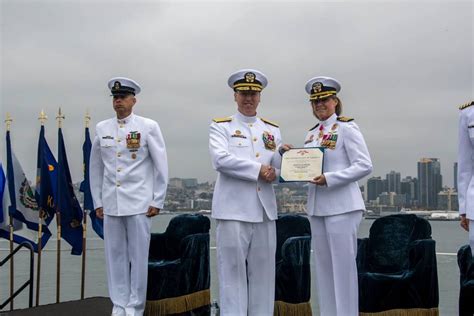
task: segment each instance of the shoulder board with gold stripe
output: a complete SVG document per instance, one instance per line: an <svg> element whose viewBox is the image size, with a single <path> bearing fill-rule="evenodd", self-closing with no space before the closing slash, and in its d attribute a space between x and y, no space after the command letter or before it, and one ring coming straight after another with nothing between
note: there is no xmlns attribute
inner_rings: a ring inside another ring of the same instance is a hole
<svg viewBox="0 0 474 316"><path fill-rule="evenodd" d="M337 119L338 121L343 122L350 122L354 120L355 119L347 117L341 116L340 115Z"/></svg>
<svg viewBox="0 0 474 316"><path fill-rule="evenodd" d="M320 124L319 123L317 124L313 127L310 129L308 130L311 131L317 128Z"/></svg>
<svg viewBox="0 0 474 316"><path fill-rule="evenodd" d="M474 101L473 101L466 103L460 106L459 109L462 110L473 105L474 105Z"/></svg>
<svg viewBox="0 0 474 316"><path fill-rule="evenodd" d="M226 117L228 118L216 118L212 120L217 123L231 122L232 120L232 118L230 117Z"/></svg>
<svg viewBox="0 0 474 316"><path fill-rule="evenodd" d="M271 125L278 128L279 126L278 124L271 121L267 120L263 118L259 118L265 123Z"/></svg>

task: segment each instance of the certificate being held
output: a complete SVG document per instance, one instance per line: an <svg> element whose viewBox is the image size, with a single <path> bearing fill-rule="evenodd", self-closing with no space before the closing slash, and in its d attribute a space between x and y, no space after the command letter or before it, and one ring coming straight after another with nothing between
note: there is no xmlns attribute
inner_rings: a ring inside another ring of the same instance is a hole
<svg viewBox="0 0 474 316"><path fill-rule="evenodd" d="M308 182L312 180L316 177L322 174L323 167L324 153L325 147L309 147L307 148L293 148L287 151L282 155L282 159L280 175L280 182Z"/></svg>

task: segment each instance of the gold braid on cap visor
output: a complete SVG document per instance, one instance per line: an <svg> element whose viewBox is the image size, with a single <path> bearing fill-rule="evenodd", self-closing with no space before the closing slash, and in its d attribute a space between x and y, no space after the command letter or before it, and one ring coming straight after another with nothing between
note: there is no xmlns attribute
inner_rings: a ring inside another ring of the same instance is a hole
<svg viewBox="0 0 474 316"><path fill-rule="evenodd" d="M313 94L310 95L310 100L315 100L320 99L331 96L332 95L336 95L337 91L322 91L324 92L320 92Z"/></svg>
<svg viewBox="0 0 474 316"><path fill-rule="evenodd" d="M263 86L260 84L244 83L238 83L240 84L235 84L234 83L233 88L240 91L252 90L253 91L261 91L263 90Z"/></svg>

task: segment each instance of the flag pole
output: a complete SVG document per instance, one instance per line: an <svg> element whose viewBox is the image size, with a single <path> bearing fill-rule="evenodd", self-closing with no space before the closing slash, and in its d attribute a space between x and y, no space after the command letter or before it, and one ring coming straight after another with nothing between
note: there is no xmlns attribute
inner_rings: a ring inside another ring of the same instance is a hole
<svg viewBox="0 0 474 316"><path fill-rule="evenodd" d="M39 214L38 223L38 252L37 273L36 295L36 306L39 306L40 290L40 282L41 264L42 242L42 215L45 211L40 207L38 214ZM43 126L47 119L47 117L44 111L45 110L42 110L39 117L38 118L41 124L41 126Z"/></svg>
<svg viewBox="0 0 474 316"><path fill-rule="evenodd" d="M14 302L13 298L14 290L14 259L15 258L11 257L10 262L10 297L12 297L12 299L10 303L10 310L14 310ZM14 253L13 252L14 245L13 240L13 229L14 231L13 222L13 218L9 211L9 234L10 232L9 238L10 254ZM6 131L10 131L12 121L13 121L9 113L8 114L7 112L5 121L6 125Z"/></svg>
<svg viewBox="0 0 474 316"><path fill-rule="evenodd" d="M84 206L83 209L83 247L82 262L81 283L81 299L84 299L85 287L85 279L86 257L86 252L87 224L87 211ZM89 123L91 119L88 109L87 108L86 113L84 120L85 122L85 128L89 128Z"/></svg>
<svg viewBox="0 0 474 316"><path fill-rule="evenodd" d="M56 303L60 303L60 282L61 260L61 211L59 208L59 200L56 203L56 209L57 231L57 262L56 289L57 287L56 296ZM62 114L61 108L59 108L58 114L56 117L58 124L58 129L62 129L62 122L66 117ZM62 189L58 185L58 196L61 197L59 190ZM60 170L63 166L58 165ZM58 177L60 176L60 172L58 172Z"/></svg>

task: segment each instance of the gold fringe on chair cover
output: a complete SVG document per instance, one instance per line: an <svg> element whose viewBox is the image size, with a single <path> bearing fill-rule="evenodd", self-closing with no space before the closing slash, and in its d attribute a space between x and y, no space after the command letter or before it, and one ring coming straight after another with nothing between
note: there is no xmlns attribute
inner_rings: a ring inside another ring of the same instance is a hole
<svg viewBox="0 0 474 316"><path fill-rule="evenodd" d="M151 316L166 315L186 312L203 306L210 305L210 289L204 290L181 296L152 301L147 300L144 315Z"/></svg>
<svg viewBox="0 0 474 316"><path fill-rule="evenodd" d="M311 306L309 302L294 304L289 303L281 301L275 301L274 310L274 316L310 316L312 315L312 311Z"/></svg>
<svg viewBox="0 0 474 316"><path fill-rule="evenodd" d="M359 313L360 316L438 316L439 314L439 309L437 308L425 309L416 308L412 308L414 309L394 309L380 312L372 313Z"/></svg>

